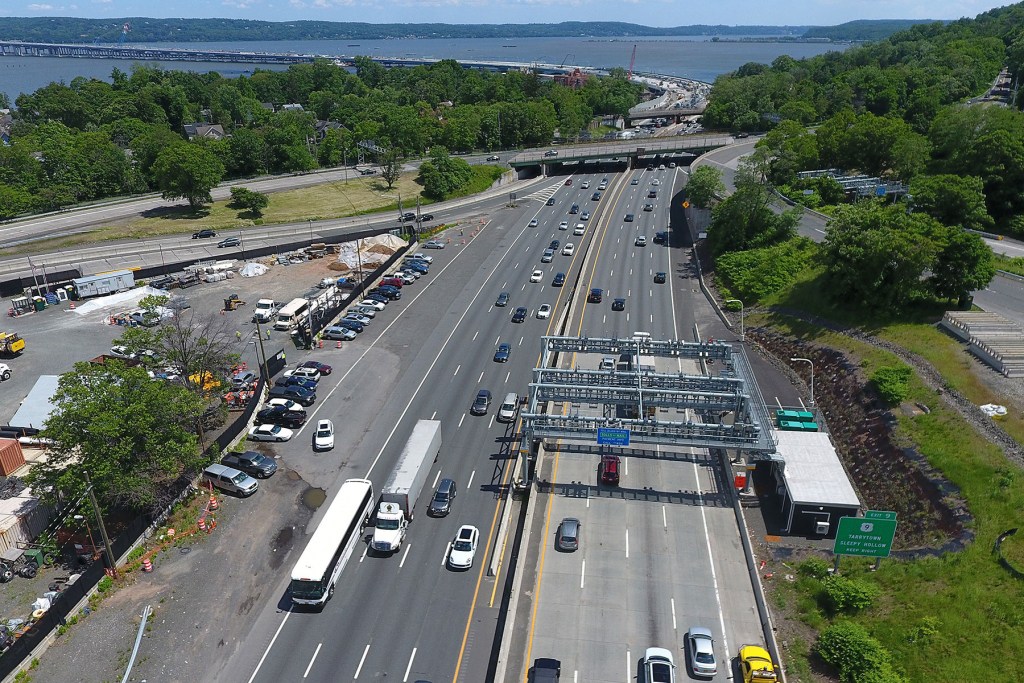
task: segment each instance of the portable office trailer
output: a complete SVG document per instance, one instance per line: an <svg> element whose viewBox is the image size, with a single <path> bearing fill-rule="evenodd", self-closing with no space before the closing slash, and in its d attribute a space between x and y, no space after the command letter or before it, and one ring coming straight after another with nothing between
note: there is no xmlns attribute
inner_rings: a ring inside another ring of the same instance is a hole
<svg viewBox="0 0 1024 683"><path fill-rule="evenodd" d="M103 273L71 280L73 298L80 299L92 296L102 296L130 289L136 286L132 270L124 270L107 273Z"/></svg>

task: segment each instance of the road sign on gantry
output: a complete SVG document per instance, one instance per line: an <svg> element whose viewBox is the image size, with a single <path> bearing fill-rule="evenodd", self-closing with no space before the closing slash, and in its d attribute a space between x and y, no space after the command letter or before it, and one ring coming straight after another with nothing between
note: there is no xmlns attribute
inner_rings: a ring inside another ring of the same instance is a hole
<svg viewBox="0 0 1024 683"><path fill-rule="evenodd" d="M597 433L597 443L600 445L607 445L624 447L629 445L630 432L626 429L598 428Z"/></svg>
<svg viewBox="0 0 1024 683"><path fill-rule="evenodd" d="M866 517L840 517L833 553L838 555L862 556L871 557L888 557L890 552L897 524L894 514L892 519L886 519Z"/></svg>

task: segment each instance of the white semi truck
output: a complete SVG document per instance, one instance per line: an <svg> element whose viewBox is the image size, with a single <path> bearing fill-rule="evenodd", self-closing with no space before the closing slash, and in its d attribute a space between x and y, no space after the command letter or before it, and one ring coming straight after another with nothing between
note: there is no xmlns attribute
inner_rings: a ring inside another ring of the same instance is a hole
<svg viewBox="0 0 1024 683"><path fill-rule="evenodd" d="M278 307L276 302L272 299L259 299L256 303L253 316L253 321L265 324L273 321L278 312Z"/></svg>
<svg viewBox="0 0 1024 683"><path fill-rule="evenodd" d="M381 491L371 546L374 551L392 553L399 550L405 538L408 526L414 515L414 509L432 465L436 461L441 445L440 421L430 420L418 420L392 473Z"/></svg>

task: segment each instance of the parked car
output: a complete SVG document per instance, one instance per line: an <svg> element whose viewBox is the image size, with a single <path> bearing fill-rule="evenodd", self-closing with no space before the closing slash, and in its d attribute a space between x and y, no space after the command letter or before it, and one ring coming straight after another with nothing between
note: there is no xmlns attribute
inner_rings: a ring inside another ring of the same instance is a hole
<svg viewBox="0 0 1024 683"><path fill-rule="evenodd" d="M282 406L271 406L262 409L257 412L256 419L257 424L266 424L279 425L293 429L301 427L305 422L307 413L303 410L290 410Z"/></svg>
<svg viewBox="0 0 1024 683"><path fill-rule="evenodd" d="M248 475L234 468L218 463L214 463L205 468L202 475L204 480L225 491L245 497L252 495L258 490L259 483Z"/></svg>
<svg viewBox="0 0 1024 683"><path fill-rule="evenodd" d="M451 544L448 559L449 566L454 569L470 569L473 565L479 539L479 530L471 525L462 525Z"/></svg>
<svg viewBox="0 0 1024 683"><path fill-rule="evenodd" d="M507 343L500 343L494 355L494 361L503 363L508 361L511 353L511 346Z"/></svg>
<svg viewBox="0 0 1024 683"><path fill-rule="evenodd" d="M232 390L249 390L258 380L258 376L255 372L249 371L244 371L236 374L232 377L230 383Z"/></svg>
<svg viewBox="0 0 1024 683"><path fill-rule="evenodd" d="M428 514L432 516L445 516L450 512L452 503L457 494L457 487L455 481L446 477L440 481L435 491L428 509Z"/></svg>
<svg viewBox="0 0 1024 683"><path fill-rule="evenodd" d="M492 399L490 390L480 389L477 393L470 410L471 415L484 415L488 412Z"/></svg>
<svg viewBox="0 0 1024 683"><path fill-rule="evenodd" d="M319 382L321 378L321 373L316 367L300 366L293 369L285 371L284 376L291 377L300 377L311 380L315 382Z"/></svg>
<svg viewBox="0 0 1024 683"><path fill-rule="evenodd" d="M304 412L303 406L295 401L285 398L271 398L264 403L264 407L268 407L281 406L290 410L300 410Z"/></svg>
<svg viewBox="0 0 1024 683"><path fill-rule="evenodd" d="M377 315L377 310L368 306L358 305L354 305L349 310L350 312L365 316L372 319Z"/></svg>
<svg viewBox="0 0 1024 683"><path fill-rule="evenodd" d="M675 683L675 667L671 650L655 647L651 647L646 650L643 662L643 667L646 683Z"/></svg>
<svg viewBox="0 0 1024 683"><path fill-rule="evenodd" d="M687 635L687 651L689 655L692 672L694 676L714 676L717 672L717 665L714 652L714 640L710 630L704 627L692 626Z"/></svg>
<svg viewBox="0 0 1024 683"><path fill-rule="evenodd" d="M364 327L370 324L371 318L362 314L354 312L348 312L343 318L343 320L351 320L358 323Z"/></svg>
<svg viewBox="0 0 1024 683"><path fill-rule="evenodd" d="M275 460L255 451L245 451L243 452L229 452L221 459L221 464L236 469L256 478L269 478L279 469Z"/></svg>
<svg viewBox="0 0 1024 683"><path fill-rule="evenodd" d="M358 304L359 306L372 309L376 311L383 311L387 303L372 299L365 299Z"/></svg>
<svg viewBox="0 0 1024 683"><path fill-rule="evenodd" d="M322 375L330 375L333 370L332 366L315 360L307 360L300 363L296 368L311 368L317 370Z"/></svg>
<svg viewBox="0 0 1024 683"><path fill-rule="evenodd" d="M354 320L343 318L336 322L335 327L339 327L350 330L356 333L360 333L365 329L364 325Z"/></svg>
<svg viewBox="0 0 1024 683"><path fill-rule="evenodd" d="M192 233L192 239L200 239L216 237L217 233L213 230L209 229L205 229Z"/></svg>
<svg viewBox="0 0 1024 683"><path fill-rule="evenodd" d="M333 449L335 444L334 426L332 421L328 419L323 419L318 421L316 429L313 438L313 449L317 451Z"/></svg>
<svg viewBox="0 0 1024 683"><path fill-rule="evenodd" d="M375 301L382 304L386 304L390 303L391 299L383 294L378 292L370 292L366 294L366 299L371 301Z"/></svg>
<svg viewBox="0 0 1024 683"><path fill-rule="evenodd" d="M260 424L249 429L248 438L255 441L260 441L283 442L289 440L293 434L293 430L274 424Z"/></svg>
<svg viewBox="0 0 1024 683"><path fill-rule="evenodd" d="M434 260L434 257L421 252L418 252L413 254L410 258L420 260L425 262L428 264L432 264Z"/></svg>
<svg viewBox="0 0 1024 683"><path fill-rule="evenodd" d="M291 400L308 407L314 403L316 399L316 393L307 388L296 386L274 386L269 390L268 395L271 399L278 398L283 398Z"/></svg>
<svg viewBox="0 0 1024 683"><path fill-rule="evenodd" d="M324 339L335 341L350 341L356 338L357 334L354 330L349 329L345 327L334 325L336 326L329 326L322 331L322 335Z"/></svg>
<svg viewBox="0 0 1024 683"><path fill-rule="evenodd" d="M229 237L222 240L217 244L217 248L235 247L241 245L241 239L238 237Z"/></svg>
<svg viewBox="0 0 1024 683"><path fill-rule="evenodd" d="M498 296L495 303L495 307L504 307L508 305L510 298L510 292L501 292Z"/></svg>
<svg viewBox="0 0 1024 683"><path fill-rule="evenodd" d="M314 391L316 390L318 383L314 380L308 378L291 376L283 376L275 380L275 386L295 386L305 388Z"/></svg>
<svg viewBox="0 0 1024 683"><path fill-rule="evenodd" d="M133 360L137 358L138 354L129 350L127 347L120 345L115 345L111 347L109 354L114 357L127 360Z"/></svg>
<svg viewBox="0 0 1024 683"><path fill-rule="evenodd" d="M384 277L378 284L378 286L389 286L401 289L405 284L401 278L391 277Z"/></svg>
<svg viewBox="0 0 1024 683"><path fill-rule="evenodd" d="M444 242L436 240L430 240L423 245L423 249L444 249L446 245Z"/></svg>
<svg viewBox="0 0 1024 683"><path fill-rule="evenodd" d="M581 522L575 518L563 518L559 524L557 534L557 546L559 550L568 551L574 551L578 549L580 541L581 527Z"/></svg>

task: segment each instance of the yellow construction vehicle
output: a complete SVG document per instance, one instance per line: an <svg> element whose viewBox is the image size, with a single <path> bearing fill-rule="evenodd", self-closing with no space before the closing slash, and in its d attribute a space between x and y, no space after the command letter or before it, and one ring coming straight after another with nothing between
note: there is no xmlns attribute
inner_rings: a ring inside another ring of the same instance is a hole
<svg viewBox="0 0 1024 683"><path fill-rule="evenodd" d="M25 340L15 333L0 332L0 355L12 356L21 353L24 349L26 344Z"/></svg>

